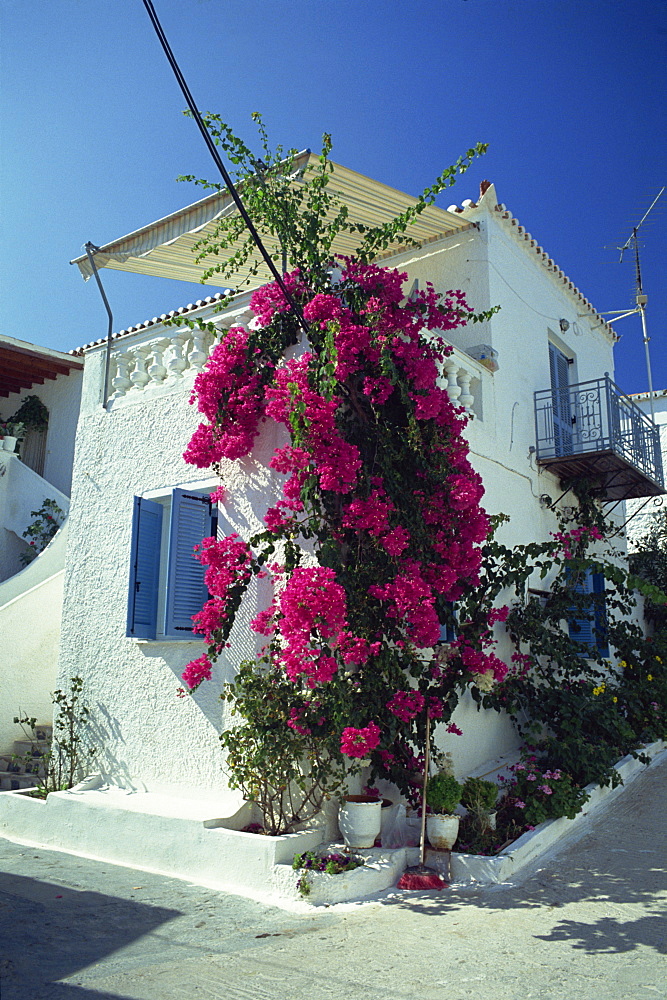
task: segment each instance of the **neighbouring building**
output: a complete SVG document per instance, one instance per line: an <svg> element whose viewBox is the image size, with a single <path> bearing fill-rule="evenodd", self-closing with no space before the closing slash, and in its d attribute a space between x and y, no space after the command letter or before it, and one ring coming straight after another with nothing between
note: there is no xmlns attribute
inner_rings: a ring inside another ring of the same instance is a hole
<svg viewBox="0 0 667 1000"><path fill-rule="evenodd" d="M635 546L637 539L645 535L650 529L652 524L664 511L664 494L653 497L645 497L629 500L626 505L628 524L627 528L628 548L632 551ZM652 401L647 393L632 394L630 398L642 411L645 415L653 419L658 429L663 463L663 469L667 463L667 390L654 392Z"/></svg>
<svg viewBox="0 0 667 1000"><path fill-rule="evenodd" d="M53 500L66 516L69 508L75 436L80 404L83 367L83 359L4 336L0 338L0 422L10 421L29 397L36 397L41 405L41 427L27 426L19 441L9 449L0 444L0 632L3 641L0 659L0 755L11 751L14 740L23 737L20 728L12 723L20 709L40 722L50 722L52 713L51 694L56 684L67 529L66 521L46 549L26 566L24 561L31 550L24 534L45 500Z"/></svg>

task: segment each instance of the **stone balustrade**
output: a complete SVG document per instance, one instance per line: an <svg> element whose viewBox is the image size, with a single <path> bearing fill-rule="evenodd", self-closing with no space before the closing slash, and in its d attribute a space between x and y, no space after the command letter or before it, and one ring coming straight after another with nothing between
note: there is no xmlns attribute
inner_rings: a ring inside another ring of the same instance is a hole
<svg viewBox="0 0 667 1000"><path fill-rule="evenodd" d="M181 389L189 391L196 374L202 370L216 339L215 333L199 329L181 328L157 324L150 329L118 339L112 350L109 375L110 397L112 405L144 399ZM441 383L454 403L471 415L481 416L481 380L489 375L479 363L456 347L445 362ZM211 314L210 319L220 331L231 326L247 326L253 316L246 307L221 314Z"/></svg>
<svg viewBox="0 0 667 1000"><path fill-rule="evenodd" d="M189 390L196 374L202 370L217 338L215 334L206 330L157 325L149 331L143 330L141 334L131 335L116 341L111 354L109 379L110 399L113 405L122 400L128 402L152 397L183 388ZM204 320L211 321L221 331L233 325L245 327L253 315L245 308L220 315L202 316Z"/></svg>
<svg viewBox="0 0 667 1000"><path fill-rule="evenodd" d="M445 375L441 383L446 390L452 402L461 407L471 416L482 417L481 402L482 367L465 353L455 347L453 351L444 364Z"/></svg>

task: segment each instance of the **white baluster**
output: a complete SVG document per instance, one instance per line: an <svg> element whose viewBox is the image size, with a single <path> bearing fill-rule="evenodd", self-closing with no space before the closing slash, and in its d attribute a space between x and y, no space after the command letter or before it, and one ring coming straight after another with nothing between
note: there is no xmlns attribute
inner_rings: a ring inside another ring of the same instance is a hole
<svg viewBox="0 0 667 1000"><path fill-rule="evenodd" d="M130 360L125 351L113 355L112 360L115 366L115 374L111 381L111 384L115 390L112 394L111 399L117 399L126 395L127 391L131 388L132 384L128 376Z"/></svg>
<svg viewBox="0 0 667 1000"><path fill-rule="evenodd" d="M170 342L167 338L162 338L153 342L149 346L149 357L152 356L153 360L147 370L152 383L159 384L166 378L167 371L163 363L163 354Z"/></svg>
<svg viewBox="0 0 667 1000"><path fill-rule="evenodd" d="M189 367L197 371L201 371L208 357L208 353L205 349L205 342L207 335L206 331L197 328L192 331L192 346L188 356Z"/></svg>
<svg viewBox="0 0 667 1000"><path fill-rule="evenodd" d="M447 392L452 402L456 404L461 393L461 388L458 383L457 378L459 367L457 362L451 358L446 360L444 366L447 376L448 383L447 386Z"/></svg>
<svg viewBox="0 0 667 1000"><path fill-rule="evenodd" d="M135 369L130 376L130 380L133 385L135 390L141 391L149 380L149 376L145 368L146 359L150 349L144 346L136 346L134 350Z"/></svg>
<svg viewBox="0 0 667 1000"><path fill-rule="evenodd" d="M166 363L168 374L166 384L172 384L180 380L187 365L187 361L183 356L184 345L191 335L187 329L174 335L167 350L169 357Z"/></svg>
<svg viewBox="0 0 667 1000"><path fill-rule="evenodd" d="M474 402L474 397L470 391L470 384L473 376L462 368L459 372L458 381L461 387L461 393L459 399L459 403L465 407L466 411L471 412L472 406Z"/></svg>

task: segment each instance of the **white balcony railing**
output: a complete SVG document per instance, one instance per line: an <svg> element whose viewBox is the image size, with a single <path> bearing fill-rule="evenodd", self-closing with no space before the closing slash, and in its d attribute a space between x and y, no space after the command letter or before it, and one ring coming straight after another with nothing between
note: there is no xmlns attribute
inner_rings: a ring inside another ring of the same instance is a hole
<svg viewBox="0 0 667 1000"><path fill-rule="evenodd" d="M202 370L216 339L216 335L204 330L157 325L148 330L122 338L112 350L110 362L109 384L111 405L143 399L183 389L188 391L196 374ZM444 365L444 372L441 384L447 391L452 401L471 415L481 416L481 380L490 375L481 365L458 348L454 348ZM223 314L202 315L203 319L213 321L219 330L235 326L247 326L253 314L246 308Z"/></svg>

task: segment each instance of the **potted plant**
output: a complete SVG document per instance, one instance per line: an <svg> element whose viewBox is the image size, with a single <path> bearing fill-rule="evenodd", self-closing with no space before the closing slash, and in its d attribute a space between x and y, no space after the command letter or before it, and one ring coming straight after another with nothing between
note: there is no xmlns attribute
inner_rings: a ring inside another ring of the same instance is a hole
<svg viewBox="0 0 667 1000"><path fill-rule="evenodd" d="M381 831L381 812L383 800L379 797L366 794L350 794L345 796L340 805L338 820L341 833L347 847L354 849L365 849L372 848Z"/></svg>
<svg viewBox="0 0 667 1000"><path fill-rule="evenodd" d="M4 426L3 449L10 452L14 452L18 438L22 436L24 431L24 427L22 423L14 422L9 421Z"/></svg>
<svg viewBox="0 0 667 1000"><path fill-rule="evenodd" d="M458 835L459 817L453 812L461 800L463 787L452 775L442 771L428 779L426 793L426 799L427 805L431 811L427 818L427 832L429 841L432 847L441 850L451 850Z"/></svg>
<svg viewBox="0 0 667 1000"><path fill-rule="evenodd" d="M495 808L498 792L498 787L494 782L480 778L468 777L464 783L461 799L462 804L470 815L473 823L481 834L495 829L495 821L496 817Z"/></svg>
<svg viewBox="0 0 667 1000"><path fill-rule="evenodd" d="M10 418L10 422L21 425L23 434L23 429L43 432L48 428L49 416L49 411L42 401L35 395L28 395L23 399L21 404L17 411Z"/></svg>

